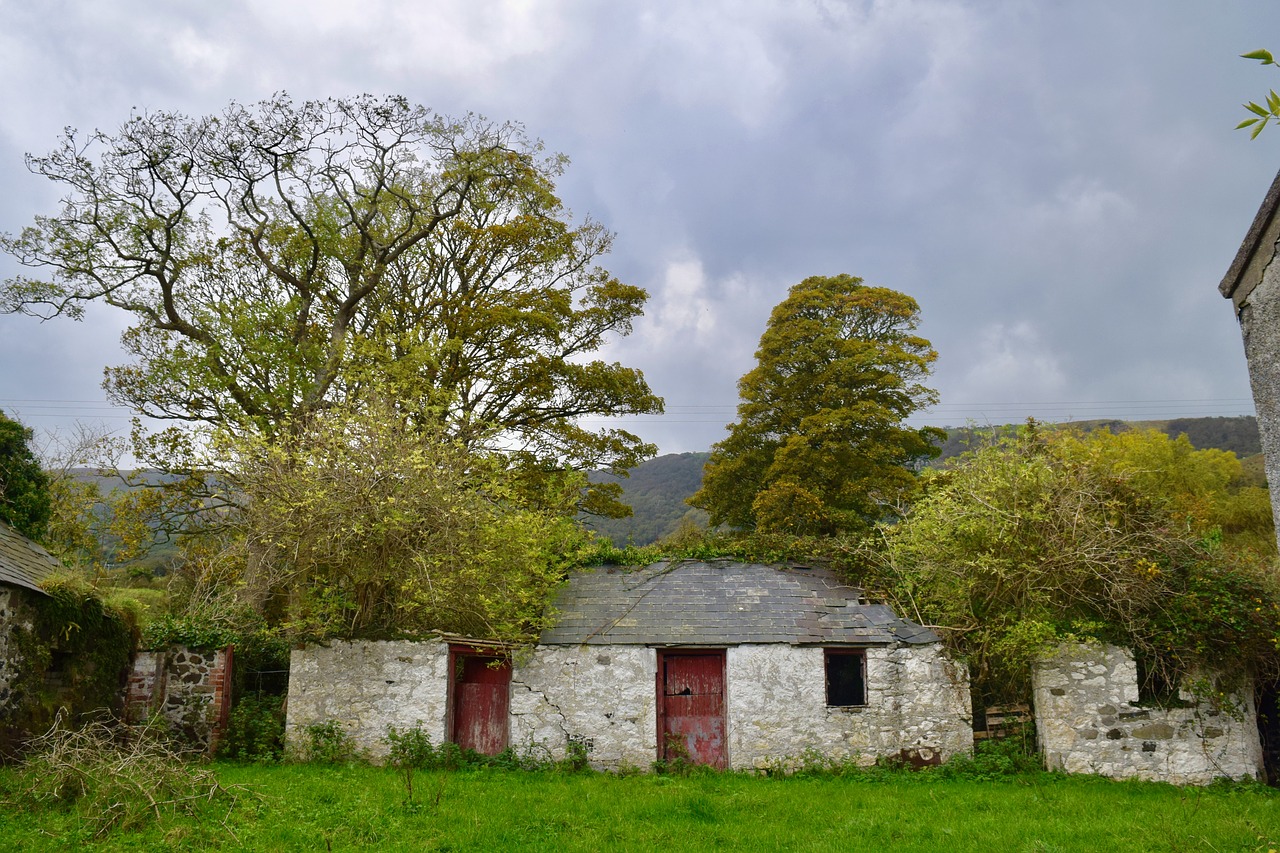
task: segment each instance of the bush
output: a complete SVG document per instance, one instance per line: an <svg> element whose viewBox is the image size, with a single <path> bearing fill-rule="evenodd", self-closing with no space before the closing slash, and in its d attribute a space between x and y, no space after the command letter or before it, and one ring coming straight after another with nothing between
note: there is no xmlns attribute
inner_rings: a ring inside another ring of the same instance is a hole
<svg viewBox="0 0 1280 853"><path fill-rule="evenodd" d="M303 760L321 763L340 763L358 758L355 744L341 722L334 720L330 720L323 723L312 724L305 728L306 739L304 750Z"/></svg>
<svg viewBox="0 0 1280 853"><path fill-rule="evenodd" d="M285 720L282 697L256 694L249 694L242 697L231 712L227 729L217 748L217 757L238 761L265 763L278 762L283 754Z"/></svg>
<svg viewBox="0 0 1280 853"><path fill-rule="evenodd" d="M422 729L422 724L419 720L410 728L402 732L393 725L388 725L384 741L389 745L388 764L399 769L431 769L436 766L437 751L431 742L429 735Z"/></svg>
<svg viewBox="0 0 1280 853"><path fill-rule="evenodd" d="M958 754L932 772L941 778L964 779L979 781L988 781L1044 771L1044 764L1041 755L1030 748L1028 744L1035 741L1020 737L985 739L976 743L973 755Z"/></svg>

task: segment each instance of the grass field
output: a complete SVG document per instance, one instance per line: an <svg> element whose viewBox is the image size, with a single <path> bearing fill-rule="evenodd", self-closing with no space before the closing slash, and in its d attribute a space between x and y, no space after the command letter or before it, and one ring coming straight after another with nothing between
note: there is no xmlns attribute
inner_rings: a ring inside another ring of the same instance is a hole
<svg viewBox="0 0 1280 853"><path fill-rule="evenodd" d="M101 850L406 851L806 850L1055 851L1183 851L1270 850L1280 848L1280 793L1256 785L1199 789L1037 773L993 781L939 778L907 773L782 778L710 773L683 777L487 770L416 772L413 801L407 803L404 779L393 770L362 765L216 765L221 784L238 787L235 800L218 802L195 817L168 815L137 830L115 830L97 840L86 816L71 808L31 809L14 799L15 771L0 771L5 804L0 814L0 850L27 851Z"/></svg>

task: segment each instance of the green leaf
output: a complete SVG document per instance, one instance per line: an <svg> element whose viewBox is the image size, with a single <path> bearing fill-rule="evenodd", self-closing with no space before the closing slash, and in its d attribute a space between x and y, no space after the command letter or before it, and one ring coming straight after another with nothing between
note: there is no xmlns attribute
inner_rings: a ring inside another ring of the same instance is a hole
<svg viewBox="0 0 1280 853"><path fill-rule="evenodd" d="M1274 64L1275 62L1272 55L1268 50L1260 49L1245 54L1241 54L1241 58L1258 60L1265 64Z"/></svg>
<svg viewBox="0 0 1280 853"><path fill-rule="evenodd" d="M1235 129L1242 129L1246 127L1250 126L1260 121L1260 119L1256 118L1251 118L1243 121L1237 125Z"/></svg>
<svg viewBox="0 0 1280 853"><path fill-rule="evenodd" d="M1265 108L1253 102L1245 104L1245 108L1260 116L1266 117L1270 115L1269 111Z"/></svg>
<svg viewBox="0 0 1280 853"><path fill-rule="evenodd" d="M1255 139L1261 132L1265 127L1267 123L1267 119L1263 119L1251 133L1251 139Z"/></svg>

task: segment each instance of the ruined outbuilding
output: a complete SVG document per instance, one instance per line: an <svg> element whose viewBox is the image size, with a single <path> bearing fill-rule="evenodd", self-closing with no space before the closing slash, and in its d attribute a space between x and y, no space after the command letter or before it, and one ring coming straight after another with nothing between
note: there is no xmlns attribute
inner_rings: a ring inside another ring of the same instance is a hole
<svg viewBox="0 0 1280 853"><path fill-rule="evenodd" d="M1245 679L1236 691L1201 695L1185 689L1164 703L1140 702L1137 664L1130 651L1110 645L1066 643L1040 661L1032 672L1038 746L1050 770L1175 783L1205 785L1219 778L1248 779L1264 778L1263 757L1251 684Z"/></svg>
<svg viewBox="0 0 1280 853"><path fill-rule="evenodd" d="M601 568L572 575L555 602L555 623L532 649L513 651L457 637L415 642L346 641L294 650L290 675L287 735L293 745L302 744L307 726L338 720L361 748L374 756L385 755L387 726L403 730L419 724L436 744L447 740L489 754L508 748L561 759L572 749L584 750L592 765L603 769L648 768L655 760L685 760L732 769L786 768L807 757L868 763L883 755L934 764L973 747L967 671L948 659L936 634L901 618L824 569L691 560L634 568Z"/></svg>
<svg viewBox="0 0 1280 853"><path fill-rule="evenodd" d="M47 730L59 713L69 714L71 719L103 709L117 713L120 706L120 692L134 645L134 633L122 618L106 610L100 600L88 590L54 581L62 565L43 548L0 521L0 753L10 753L31 735Z"/></svg>
<svg viewBox="0 0 1280 853"><path fill-rule="evenodd" d="M34 630L33 601L48 596L38 585L61 567L60 563L42 547L19 533L7 523L0 521L0 722L5 719L15 700L13 693L24 667L23 655L19 651L16 635Z"/></svg>

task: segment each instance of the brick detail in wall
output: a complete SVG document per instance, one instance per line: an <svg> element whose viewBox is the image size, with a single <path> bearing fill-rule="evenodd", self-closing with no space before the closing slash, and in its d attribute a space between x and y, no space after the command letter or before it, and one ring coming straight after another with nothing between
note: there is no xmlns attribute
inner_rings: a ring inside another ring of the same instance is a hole
<svg viewBox="0 0 1280 853"><path fill-rule="evenodd" d="M211 651L175 646L163 650L138 653L126 683L125 694L125 711L127 719L139 721L153 714L161 715L169 726L194 744L211 751L224 733L229 719L231 699L233 652L232 647Z"/></svg>

